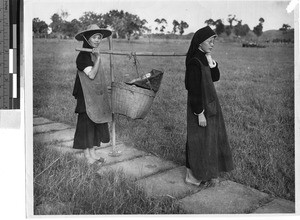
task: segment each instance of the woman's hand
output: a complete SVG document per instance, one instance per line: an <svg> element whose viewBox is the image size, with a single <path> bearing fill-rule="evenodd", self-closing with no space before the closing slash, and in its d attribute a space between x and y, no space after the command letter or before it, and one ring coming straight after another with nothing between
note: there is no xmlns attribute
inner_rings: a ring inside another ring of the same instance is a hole
<svg viewBox="0 0 300 220"><path fill-rule="evenodd" d="M100 50L100 49L98 46L97 48L93 48L92 53L92 54L96 56L96 60L93 67L92 68L88 73L89 74L87 74L90 79L94 79L96 77L100 63L101 63Z"/></svg>
<svg viewBox="0 0 300 220"><path fill-rule="evenodd" d="M204 127L206 127L207 123L206 118L204 114L204 112L200 113L198 116L198 120L199 126Z"/></svg>
<svg viewBox="0 0 300 220"><path fill-rule="evenodd" d="M100 47L96 47L98 48L93 48L93 49L92 53L98 58L100 58Z"/></svg>
<svg viewBox="0 0 300 220"><path fill-rule="evenodd" d="M216 66L216 63L212 58L210 51L209 53L206 53L205 55L207 59L208 63L211 68Z"/></svg>

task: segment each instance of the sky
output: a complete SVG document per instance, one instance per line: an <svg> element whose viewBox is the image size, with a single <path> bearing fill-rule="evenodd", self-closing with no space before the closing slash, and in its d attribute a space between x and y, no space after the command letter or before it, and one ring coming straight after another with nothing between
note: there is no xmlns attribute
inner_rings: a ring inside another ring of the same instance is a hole
<svg viewBox="0 0 300 220"><path fill-rule="evenodd" d="M224 24L229 25L227 19L229 14L236 15L237 19L242 20L242 24L248 24L251 29L259 23L259 18L263 17L265 21L263 25L263 30L279 29L284 23L289 25L294 29L294 12L288 13L286 9L290 1L286 0L280 1L274 0L262 1L254 0L250 1L242 0L227 1L223 0L216 1L188 0L25 0L32 8L32 18L38 17L39 19L44 21L49 25L51 22L51 16L55 13L61 13L61 11L67 11L69 15L66 20L78 19L85 12L92 11L98 14L104 14L112 9L123 10L132 14L138 15L141 19L146 19L148 27L154 30L157 25L154 21L157 18L165 18L168 23L166 31L172 31L172 23L174 19L178 21L186 21L190 27L185 30L185 33L195 32L200 28L206 25L204 21L210 18L215 19L222 19Z"/></svg>

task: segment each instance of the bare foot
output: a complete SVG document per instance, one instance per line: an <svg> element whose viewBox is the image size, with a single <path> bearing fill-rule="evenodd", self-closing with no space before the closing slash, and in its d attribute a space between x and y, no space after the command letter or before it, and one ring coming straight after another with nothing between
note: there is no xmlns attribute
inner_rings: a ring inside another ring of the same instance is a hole
<svg viewBox="0 0 300 220"><path fill-rule="evenodd" d="M193 185L199 186L201 183L201 181L197 180L192 174L191 170L189 169L187 169L186 174L185 182Z"/></svg>
<svg viewBox="0 0 300 220"><path fill-rule="evenodd" d="M100 165L105 163L107 161L103 158L101 157L97 160L97 164Z"/></svg>
<svg viewBox="0 0 300 220"><path fill-rule="evenodd" d="M95 160L99 160L101 157L101 156L97 154L94 148L91 148L89 151L91 157Z"/></svg>
<svg viewBox="0 0 300 220"><path fill-rule="evenodd" d="M87 159L88 164L93 164L97 161L96 160L90 157L85 158Z"/></svg>
<svg viewBox="0 0 300 220"><path fill-rule="evenodd" d="M219 178L213 178L205 182L204 183L204 187L215 187L220 185L220 181Z"/></svg>
<svg viewBox="0 0 300 220"><path fill-rule="evenodd" d="M91 157L89 150L90 149L85 149L84 152L85 157L88 163L89 164L93 164L96 160L95 159Z"/></svg>
<svg viewBox="0 0 300 220"><path fill-rule="evenodd" d="M210 180L210 181L213 186L217 186L220 185L220 181L219 178L214 178Z"/></svg>

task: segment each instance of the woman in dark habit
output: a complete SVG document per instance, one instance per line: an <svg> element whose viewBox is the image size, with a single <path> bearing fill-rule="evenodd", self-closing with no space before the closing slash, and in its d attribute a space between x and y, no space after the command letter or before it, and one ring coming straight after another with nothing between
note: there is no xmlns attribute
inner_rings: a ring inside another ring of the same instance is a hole
<svg viewBox="0 0 300 220"><path fill-rule="evenodd" d="M217 182L220 172L227 172L233 170L233 164L231 152L227 137L226 130L221 108L213 82L220 80L220 73L218 67L218 63L212 59L211 53L214 46L214 41L217 36L213 30L208 26L198 30L193 36L186 58L186 63L185 86L188 92L187 109L187 131L186 154L186 165L187 169L185 182L187 183L199 186L202 183Z"/></svg>

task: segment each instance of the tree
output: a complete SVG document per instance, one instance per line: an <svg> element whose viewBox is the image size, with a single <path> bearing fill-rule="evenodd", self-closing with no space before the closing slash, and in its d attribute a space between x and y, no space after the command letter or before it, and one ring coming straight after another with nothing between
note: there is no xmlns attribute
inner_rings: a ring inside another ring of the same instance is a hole
<svg viewBox="0 0 300 220"><path fill-rule="evenodd" d="M264 23L265 20L261 17L259 20L260 23Z"/></svg>
<svg viewBox="0 0 300 220"><path fill-rule="evenodd" d="M129 41L132 35L139 36L148 28L144 25L148 22L144 19L141 19L136 15L127 12L115 10L112 10L107 13L103 15L103 20L105 21L105 25L111 27L114 31L118 39L119 37L123 38L127 37Z"/></svg>
<svg viewBox="0 0 300 220"><path fill-rule="evenodd" d="M263 24L265 20L262 18L259 19L259 24L253 28L254 35L255 33L257 37L261 36L263 32Z"/></svg>
<svg viewBox="0 0 300 220"><path fill-rule="evenodd" d="M78 33L82 26L82 22L77 20L78 19L73 19L71 22L67 21L66 20L69 15L70 14L66 11L61 11L61 13L60 14L56 13L51 16L51 19L52 21L49 26L52 28L52 31L55 35L60 34L64 35L64 37L69 36L67 37L72 37L77 33Z"/></svg>
<svg viewBox="0 0 300 220"><path fill-rule="evenodd" d="M104 22L106 26L110 26L113 30L117 38L125 38L125 14L123 10L120 11L116 10L112 10L107 13L103 15Z"/></svg>
<svg viewBox="0 0 300 220"><path fill-rule="evenodd" d="M60 15L63 21L64 20L65 21L69 15L70 14L66 11L64 11L62 10Z"/></svg>
<svg viewBox="0 0 300 220"><path fill-rule="evenodd" d="M144 19L141 21L143 24L143 25L140 29L142 33L145 33L150 34L151 33L151 29L146 26L144 26L148 23L146 19Z"/></svg>
<svg viewBox="0 0 300 220"><path fill-rule="evenodd" d="M228 17L227 21L229 22L230 26L231 29L233 25L232 26L233 21L236 21L236 15L233 15L229 14Z"/></svg>
<svg viewBox="0 0 300 220"><path fill-rule="evenodd" d="M44 35L47 35L48 31L48 25L43 21L38 18L34 18L33 21L33 30L34 34L38 36L42 35L46 36Z"/></svg>
<svg viewBox="0 0 300 220"><path fill-rule="evenodd" d="M189 26L185 21L181 21L179 25L179 32L181 36L184 32L184 29L188 28Z"/></svg>
<svg viewBox="0 0 300 220"><path fill-rule="evenodd" d="M161 19L157 18L154 20L157 24L158 26L154 29L158 31L158 30L162 33L164 33L164 31L166 27L165 25L167 25L167 20L163 18Z"/></svg>
<svg viewBox="0 0 300 220"><path fill-rule="evenodd" d="M237 24L235 25L237 26L241 26L242 24L242 20L238 20L236 19Z"/></svg>
<svg viewBox="0 0 300 220"><path fill-rule="evenodd" d="M263 28L263 27L261 23L258 24L258 25L253 28L253 31L255 35L256 33L257 37L261 36L263 31L262 32Z"/></svg>
<svg viewBox="0 0 300 220"><path fill-rule="evenodd" d="M215 21L214 24L216 27L216 29L215 30L218 35L219 35L225 31L225 27L221 19L219 19Z"/></svg>
<svg viewBox="0 0 300 220"><path fill-rule="evenodd" d="M145 34L146 33L147 34L151 34L151 29L145 26L144 25L141 29L141 32ZM148 23L145 19L143 20L144 24Z"/></svg>
<svg viewBox="0 0 300 220"><path fill-rule="evenodd" d="M173 24L172 22L173 26L173 32L175 35L178 29L179 29L179 25L180 25L178 21L177 20L173 20Z"/></svg>
<svg viewBox="0 0 300 220"><path fill-rule="evenodd" d="M283 24L281 28L279 30L283 32L283 33L287 33L288 30L290 30L291 26L287 24Z"/></svg>
<svg viewBox="0 0 300 220"><path fill-rule="evenodd" d="M51 27L53 33L57 33L62 31L63 21L59 14L56 13L52 15L51 18L52 21L49 26Z"/></svg>
<svg viewBox="0 0 300 220"><path fill-rule="evenodd" d="M94 12L88 11L90 12L84 12L83 16L80 17L79 20L81 24L81 27L87 27L87 26L92 24L96 24L100 27L106 28L107 27L106 25L103 17L102 14L98 14Z"/></svg>
<svg viewBox="0 0 300 220"><path fill-rule="evenodd" d="M228 37L231 33L232 31L233 30L229 27L231 26L226 25L228 26L225 26L225 32Z"/></svg>
<svg viewBox="0 0 300 220"><path fill-rule="evenodd" d="M234 26L234 33L238 36L246 36L247 34L250 30L249 26L246 24L242 25L242 20L237 20L238 23Z"/></svg>
<svg viewBox="0 0 300 220"><path fill-rule="evenodd" d="M210 18L211 19L206 20L204 23L208 24L206 25L209 26L215 25L215 21L214 20Z"/></svg>
<svg viewBox="0 0 300 220"><path fill-rule="evenodd" d="M70 22L64 22L62 29L62 31L65 35L69 37L73 37L78 33L81 28L81 23L76 19L74 19Z"/></svg>
<svg viewBox="0 0 300 220"><path fill-rule="evenodd" d="M137 36L141 35L142 34L142 30L147 22L145 19L142 20L136 15L131 14L127 12L125 14L125 29L126 35L128 40L130 40L130 38L133 34Z"/></svg>
<svg viewBox="0 0 300 220"><path fill-rule="evenodd" d="M51 19L52 21L49 26L52 28L52 32L54 33L54 36L63 35L63 37L71 37L75 36L75 34L79 32L80 29L82 29L82 23L87 24L86 21L87 20L82 19L83 17L87 17L85 15L81 17L81 19L82 20L73 19L71 22L67 21L66 20L69 15L70 14L66 11L61 11L61 13L60 14L56 13L51 16Z"/></svg>

